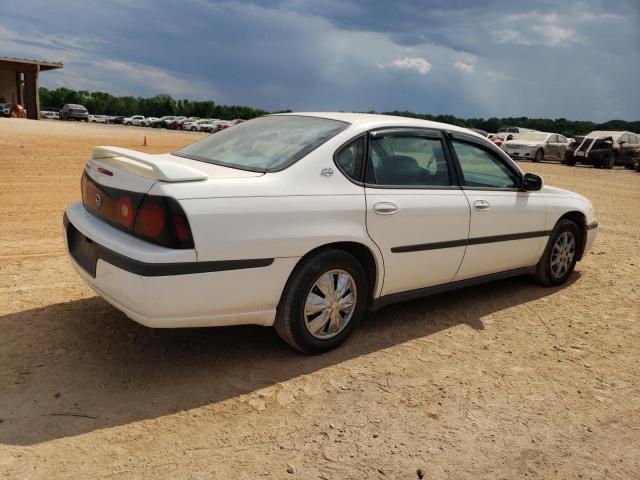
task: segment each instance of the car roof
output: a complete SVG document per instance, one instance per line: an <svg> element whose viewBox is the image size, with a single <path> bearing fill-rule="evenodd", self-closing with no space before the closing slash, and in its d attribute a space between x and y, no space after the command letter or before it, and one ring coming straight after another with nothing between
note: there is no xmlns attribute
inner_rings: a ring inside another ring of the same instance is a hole
<svg viewBox="0 0 640 480"><path fill-rule="evenodd" d="M609 137L607 136L615 137L620 135L623 133L628 133L625 131L593 131L586 135L588 137Z"/></svg>
<svg viewBox="0 0 640 480"><path fill-rule="evenodd" d="M444 129L452 131L456 131L482 137L482 136L466 128L444 123L407 117L376 114L362 113L328 112L290 112L292 113L273 114L279 116L305 116L321 118L340 121L348 123L353 126L374 128L387 126L408 127L439 129Z"/></svg>

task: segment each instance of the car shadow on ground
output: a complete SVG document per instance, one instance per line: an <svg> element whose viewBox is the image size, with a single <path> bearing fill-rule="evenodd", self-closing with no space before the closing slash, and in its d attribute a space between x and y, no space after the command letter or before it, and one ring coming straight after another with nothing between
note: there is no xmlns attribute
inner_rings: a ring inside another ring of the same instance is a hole
<svg viewBox="0 0 640 480"><path fill-rule="evenodd" d="M68 302L0 316L0 338L5 339L0 347L0 444L29 445L170 414L218 402L325 368L367 354L463 324L477 331L484 329L482 318L499 311L555 293L561 289L540 287L523 278L515 278L391 306L377 312L367 313L363 322L353 336L340 349L318 356L304 356L294 351L279 340L272 329L261 327L241 327L162 330L142 328L98 297ZM580 275L575 272L569 282L575 281Z"/></svg>

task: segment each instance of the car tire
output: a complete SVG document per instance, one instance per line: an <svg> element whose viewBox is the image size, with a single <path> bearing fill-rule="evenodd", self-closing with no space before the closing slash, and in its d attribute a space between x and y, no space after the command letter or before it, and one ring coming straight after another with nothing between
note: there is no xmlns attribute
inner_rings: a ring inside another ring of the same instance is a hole
<svg viewBox="0 0 640 480"><path fill-rule="evenodd" d="M542 161L544 157L544 153L542 149L538 149L540 150L537 150L533 159L533 163L534 162L538 163Z"/></svg>
<svg viewBox="0 0 640 480"><path fill-rule="evenodd" d="M554 228L549 238L547 245L541 258L536 266L536 270L533 276L534 280L545 286L558 286L565 283L573 271L576 263L581 242L581 235L577 225L573 221L566 219L561 219Z"/></svg>
<svg viewBox="0 0 640 480"><path fill-rule="evenodd" d="M296 266L285 287L277 309L274 327L279 336L292 347L306 354L317 354L334 349L345 341L357 326L365 312L369 291L369 287L363 267L352 255L337 249L326 249L314 254ZM342 283L342 293L335 291L339 283ZM341 304L350 306L347 310L338 308ZM353 298L355 293L355 302L349 302L349 297ZM307 305L311 311L307 313Z"/></svg>
<svg viewBox="0 0 640 480"><path fill-rule="evenodd" d="M191 127L191 131L194 132L197 130L195 127Z"/></svg>
<svg viewBox="0 0 640 480"><path fill-rule="evenodd" d="M616 156L613 152L608 155L606 160L603 164L603 167L607 169L613 169L616 163Z"/></svg>

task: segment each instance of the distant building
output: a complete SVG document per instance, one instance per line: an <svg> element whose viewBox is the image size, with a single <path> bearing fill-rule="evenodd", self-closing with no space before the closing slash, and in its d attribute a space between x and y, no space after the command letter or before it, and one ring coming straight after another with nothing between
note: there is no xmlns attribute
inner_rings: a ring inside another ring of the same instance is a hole
<svg viewBox="0 0 640 480"><path fill-rule="evenodd" d="M48 62L7 57L0 57L0 102L4 97L4 102L14 104L19 104L25 107L27 111L27 118L32 119L39 119L40 106L39 102L38 81L39 73L43 71L62 68L64 63L58 62Z"/></svg>

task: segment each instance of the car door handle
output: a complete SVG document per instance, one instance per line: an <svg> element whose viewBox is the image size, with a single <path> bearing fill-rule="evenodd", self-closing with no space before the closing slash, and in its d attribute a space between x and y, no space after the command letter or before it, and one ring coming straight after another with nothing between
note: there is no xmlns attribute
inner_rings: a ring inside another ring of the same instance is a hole
<svg viewBox="0 0 640 480"><path fill-rule="evenodd" d="M373 210L375 214L382 215L390 215L395 214L398 210L398 206L391 202L379 202L373 205Z"/></svg>
<svg viewBox="0 0 640 480"><path fill-rule="evenodd" d="M485 211L489 210L491 207L491 203L485 200L476 200L473 204L473 208L477 211Z"/></svg>

